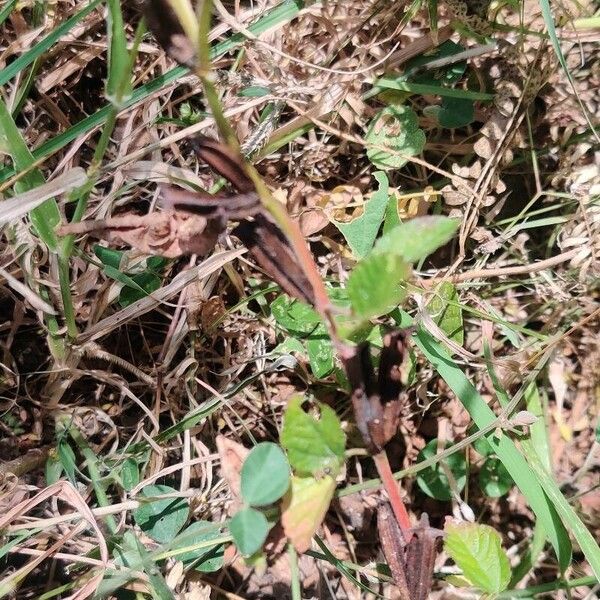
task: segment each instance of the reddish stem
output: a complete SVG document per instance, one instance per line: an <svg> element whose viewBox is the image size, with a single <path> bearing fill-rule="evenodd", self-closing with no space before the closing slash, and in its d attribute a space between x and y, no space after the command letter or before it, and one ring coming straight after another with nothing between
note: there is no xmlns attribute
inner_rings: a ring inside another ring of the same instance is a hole
<svg viewBox="0 0 600 600"><path fill-rule="evenodd" d="M377 470L382 481L384 488L388 494L391 507L401 530L406 544L410 542L412 535L410 520L409 516L400 494L399 484L394 478L386 452L384 450L373 456Z"/></svg>

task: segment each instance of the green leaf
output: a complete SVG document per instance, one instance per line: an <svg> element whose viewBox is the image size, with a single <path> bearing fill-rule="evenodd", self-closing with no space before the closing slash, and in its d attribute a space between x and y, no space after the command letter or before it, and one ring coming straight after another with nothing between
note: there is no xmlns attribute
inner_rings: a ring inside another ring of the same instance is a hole
<svg viewBox="0 0 600 600"><path fill-rule="evenodd" d="M127 458L123 463L121 467L120 478L121 476L121 484L126 491L132 490L140 481L138 462L132 458Z"/></svg>
<svg viewBox="0 0 600 600"><path fill-rule="evenodd" d="M260 97L267 96L273 92L267 87L263 86L249 86L239 91L238 96L245 97Z"/></svg>
<svg viewBox="0 0 600 600"><path fill-rule="evenodd" d="M375 172L374 176L379 185L378 189L364 206L364 213L346 224L335 220L333 222L343 235L356 258L360 259L365 257L372 248L384 218L389 199L388 191L389 187L387 176L382 172Z"/></svg>
<svg viewBox="0 0 600 600"><path fill-rule="evenodd" d="M266 506L275 502L283 496L289 487L290 477L290 468L287 458L279 446L271 442L263 442L254 447L245 460L241 472L241 493L245 502L252 506Z"/></svg>
<svg viewBox="0 0 600 600"><path fill-rule="evenodd" d="M445 472L440 463L436 463L435 465L422 470L417 475L417 483L423 492L429 496L438 500L447 501L453 498L452 489ZM465 458L462 454L457 452L443 459L446 466L452 472L456 485L455 493L460 493L466 484L466 462ZM433 439L421 450L418 456L418 462L420 462L436 456L438 445L438 439Z"/></svg>
<svg viewBox="0 0 600 600"><path fill-rule="evenodd" d="M500 535L491 527L474 523L461 523L457 524L450 521L445 526L445 537L444 546L445 550L462 570L464 575L474 586L487 593L492 594L498 593L506 589L510 579L511 572L509 562L506 554L502 548Z"/></svg>
<svg viewBox="0 0 600 600"><path fill-rule="evenodd" d="M490 457L484 463L478 475L479 483L481 490L489 497L496 498L505 495L510 489L514 483L508 471L501 461L496 457Z"/></svg>
<svg viewBox="0 0 600 600"><path fill-rule="evenodd" d="M71 482L75 484L76 479L75 474L77 467L77 463L75 454L69 443L65 439L61 439L58 444L57 450L58 454L58 458L64 471Z"/></svg>
<svg viewBox="0 0 600 600"><path fill-rule="evenodd" d="M220 527L214 523L200 520L192 523L184 530L180 533L170 546L171 551L196 546L200 546L184 553L174 555L175 559L183 562L186 567L191 567L196 571L208 573L217 571L223 566L224 548L224 543L208 544L211 540L221 537Z"/></svg>
<svg viewBox="0 0 600 600"><path fill-rule="evenodd" d="M474 121L474 103L472 99L454 98L448 98L444 97L440 106L435 105L427 107L422 111L425 115L434 117L442 127L452 129L463 127Z"/></svg>
<svg viewBox="0 0 600 600"><path fill-rule="evenodd" d="M328 375L333 371L334 365L334 350L330 338L326 336L321 335L317 336L310 336L306 342L306 347L311 368L314 375L318 380Z"/></svg>
<svg viewBox="0 0 600 600"><path fill-rule="evenodd" d="M266 539L269 529L268 521L263 513L253 508L244 508L236 513L230 521L229 528L235 544L242 555L249 556L259 551Z"/></svg>
<svg viewBox="0 0 600 600"><path fill-rule="evenodd" d="M449 282L442 282L436 289L432 298L427 306L428 312L434 321L447 336L458 344L462 346L464 339L462 309L460 305L460 300L455 286Z"/></svg>
<svg viewBox="0 0 600 600"><path fill-rule="evenodd" d="M271 304L271 310L277 324L295 336L303 337L313 334L326 334L326 329L317 313L311 307L304 303L282 294Z"/></svg>
<svg viewBox="0 0 600 600"><path fill-rule="evenodd" d="M352 272L347 283L347 290L355 316L365 319L385 314L397 306L406 297L406 289L401 285L408 277L410 273L410 267L400 256L389 253L372 254L357 265Z"/></svg>
<svg viewBox="0 0 600 600"><path fill-rule="evenodd" d="M45 477L47 485L51 485L59 480L63 472L63 466L60 460L56 457L51 454L48 458L45 465Z"/></svg>
<svg viewBox="0 0 600 600"><path fill-rule="evenodd" d="M426 257L438 248L442 246L452 239L460 224L460 220L439 216L427 216L415 218L403 223L395 228L378 240L372 252L377 254L390 253L400 256L408 263L414 263Z"/></svg>
<svg viewBox="0 0 600 600"><path fill-rule="evenodd" d="M143 501L143 498L138 497L141 503L139 507L133 511L133 517L138 526L150 537L156 541L163 543L171 542L186 523L189 513L188 503L182 498L168 498L150 501ZM141 495L146 498L167 494L176 494L177 490L165 485L149 485L142 490Z"/></svg>
<svg viewBox="0 0 600 600"><path fill-rule="evenodd" d="M99 260L106 266L110 266L115 269L119 270L124 253L123 251L105 247L97 244L92 247L94 252L94 253Z"/></svg>
<svg viewBox="0 0 600 600"><path fill-rule="evenodd" d="M124 308L136 301L147 296L161 287L162 281L161 277L149 271L137 274L130 278L130 282L134 284L135 287L128 285L122 289L119 295L119 304Z"/></svg>
<svg viewBox="0 0 600 600"><path fill-rule="evenodd" d="M365 140L370 146L367 150L367 155L370 161L377 167L383 169L399 169L408 162L408 157L417 155L424 149L426 139L424 132L419 128L417 115L410 107L399 105L393 105L383 109L375 118L368 129Z"/></svg>
<svg viewBox="0 0 600 600"><path fill-rule="evenodd" d="M464 51L464 47L450 40L447 40L439 46L430 54L417 56L406 63L405 68L405 75L401 75L398 80L409 80L416 83L436 85L451 85L459 81L464 74L467 66L466 61L456 63L435 69L431 69L413 74L414 70L431 62L439 59L449 57Z"/></svg>
<svg viewBox="0 0 600 600"><path fill-rule="evenodd" d="M298 475L311 475L316 476L328 474L335 478L339 472L344 461L345 436L338 418L334 411L326 405L319 403L320 419L306 413L302 408L302 397L297 396L291 399L285 412L283 427L280 438L283 446L287 450L289 460L292 467Z"/></svg>

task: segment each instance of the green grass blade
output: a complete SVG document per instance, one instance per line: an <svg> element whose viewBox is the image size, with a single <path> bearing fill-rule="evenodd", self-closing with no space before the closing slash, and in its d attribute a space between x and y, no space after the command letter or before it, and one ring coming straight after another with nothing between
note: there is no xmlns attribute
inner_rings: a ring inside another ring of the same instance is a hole
<svg viewBox="0 0 600 600"><path fill-rule="evenodd" d="M107 0L108 7L107 32L109 41L108 50L108 60L109 70L106 85L106 98L116 107L120 107L123 101L131 95L131 80L130 57L127 48L126 32L122 13L120 0Z"/></svg>
<svg viewBox="0 0 600 600"><path fill-rule="evenodd" d="M17 0L9 0L0 11L0 25L6 20L12 11L15 6L17 2Z"/></svg>
<svg viewBox="0 0 600 600"><path fill-rule="evenodd" d="M93 0L89 5L74 15L55 29L47 36L5 68L0 71L0 86L8 82L16 75L32 63L54 45L59 39L67 34L78 22L82 20L96 8L103 0Z"/></svg>
<svg viewBox="0 0 600 600"><path fill-rule="evenodd" d="M555 551L560 567L564 571L571 561L571 543L567 532L559 517L556 509L544 491L544 487L539 478L532 477L531 470L525 459L508 436L502 435L498 440L491 431L485 437L494 450L527 500L530 506L542 524ZM495 422L496 416L443 346L423 329L419 327L415 340L418 346L440 375L456 395L480 430L490 426Z"/></svg>
<svg viewBox="0 0 600 600"><path fill-rule="evenodd" d="M494 95L486 93L445 87L426 84L421 84L403 81L396 79L386 78L382 78L375 81L373 89L366 94L363 99L374 96L383 90L388 89L407 92L424 95L436 95L444 97L456 98L477 101L475 100L490 101L494 99Z"/></svg>
<svg viewBox="0 0 600 600"><path fill-rule="evenodd" d="M545 467L530 441L524 440L521 445L530 467L545 491L546 496L551 500L556 510L571 532L589 563L596 578L600 581L600 547L590 531L581 520L571 505L562 493L554 478Z"/></svg>
<svg viewBox="0 0 600 600"><path fill-rule="evenodd" d="M27 171L33 163L34 159L23 139L4 101L0 99L0 149L11 156L16 169L20 171ZM57 238L54 229L60 221L60 213L55 199L48 199L30 212L30 217L41 240L47 245L50 250L55 251L57 247ZM15 185L15 190L19 192L29 190L44 184L45 180L41 172L37 169L33 169Z"/></svg>

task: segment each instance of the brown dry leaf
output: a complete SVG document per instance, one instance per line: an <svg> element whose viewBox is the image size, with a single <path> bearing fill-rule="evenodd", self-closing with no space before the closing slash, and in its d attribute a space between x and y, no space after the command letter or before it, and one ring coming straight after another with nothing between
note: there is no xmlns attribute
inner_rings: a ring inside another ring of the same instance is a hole
<svg viewBox="0 0 600 600"><path fill-rule="evenodd" d="M318 207L322 208L330 219L340 222L349 222L358 217L362 214L365 199L360 189L355 186L347 185L339 185L329 192L322 194L316 204ZM347 211L348 207L355 209L348 213Z"/></svg>
<svg viewBox="0 0 600 600"><path fill-rule="evenodd" d="M175 211L164 211L140 216L133 214L101 220L67 224L57 229L59 235L80 234L88 233L111 242L124 243L147 254L163 256L169 258L175 258L183 255L194 254L204 255L213 249L219 235L225 228L225 220L220 217L208 219L199 215Z"/></svg>
<svg viewBox="0 0 600 600"><path fill-rule="evenodd" d="M241 444L231 440L223 435L218 435L216 439L217 451L220 458L221 470L221 474L228 484L234 501L229 507L229 514L236 512L241 506L241 470L244 462L250 451Z"/></svg>

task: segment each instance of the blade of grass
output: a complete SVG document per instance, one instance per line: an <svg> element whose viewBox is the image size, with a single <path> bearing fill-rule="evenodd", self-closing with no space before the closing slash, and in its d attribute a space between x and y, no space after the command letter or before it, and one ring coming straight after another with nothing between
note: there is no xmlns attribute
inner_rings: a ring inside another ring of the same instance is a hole
<svg viewBox="0 0 600 600"><path fill-rule="evenodd" d="M506 468L542 524L555 551L561 570L565 570L571 562L571 544L566 530L553 503L545 493L545 487L539 478L532 477L530 467L511 439L506 435L501 435L499 439L495 437L494 431L484 436ZM464 406L479 429L483 429L495 421L496 416L443 346L424 329L418 328L414 341Z"/></svg>
<svg viewBox="0 0 600 600"><path fill-rule="evenodd" d="M34 161L33 157L23 139L4 101L0 98L0 148L12 158L15 168L19 171L27 170ZM30 212L31 219L41 240L46 244L51 251L57 251L57 237L53 229L60 221L60 213L55 199L49 199ZM28 175L15 185L15 191L22 192L27 191L45 184L45 180L40 170L34 169Z"/></svg>
<svg viewBox="0 0 600 600"><path fill-rule="evenodd" d="M388 78L382 78L375 81L373 88L363 96L363 99L367 99L378 94L385 89L410 92L410 93L424 95L433 95L470 100L490 101L494 99L494 95L486 93L444 87L427 84L421 84L409 82Z"/></svg>
<svg viewBox="0 0 600 600"><path fill-rule="evenodd" d="M31 171L14 186L16 192L25 192L45 184L45 180L41 172L37 169L29 169L34 161L4 101L0 97L0 150L11 156L15 168L19 171ZM57 246L57 238L53 228L60 222L60 213L56 201L51 198L46 200L40 205L30 211L30 217L39 237L51 251L55 251ZM44 318L49 334L48 340L50 352L57 360L63 360L65 353L65 348L61 336L59 335L60 327L58 320L54 315L46 314ZM50 297L46 288L40 285L37 292L44 301L50 303ZM25 265L24 272L28 272L29 268Z"/></svg>
<svg viewBox="0 0 600 600"><path fill-rule="evenodd" d="M12 11L15 6L17 2L17 0L9 0L3 7L0 11L0 26L6 20Z"/></svg>

